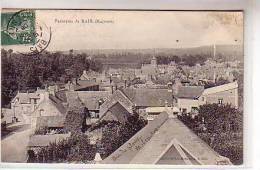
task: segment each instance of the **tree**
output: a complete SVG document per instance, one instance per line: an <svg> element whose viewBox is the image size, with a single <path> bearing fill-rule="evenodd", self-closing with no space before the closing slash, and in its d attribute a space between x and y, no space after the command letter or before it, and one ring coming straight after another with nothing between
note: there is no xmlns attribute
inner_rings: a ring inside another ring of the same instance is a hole
<svg viewBox="0 0 260 170"><path fill-rule="evenodd" d="M217 152L221 155L229 158L233 164L242 164L243 162L243 116L242 112L228 104L224 105L212 104L207 104L199 107L198 111L198 115L193 119L189 114L185 114L177 117L198 135L202 139L209 145Z"/></svg>
<svg viewBox="0 0 260 170"><path fill-rule="evenodd" d="M127 141L140 130L147 124L147 121L145 120L136 113L132 114L134 115L129 116L126 122L122 124L109 124L103 131L101 142L101 144L102 150L101 155L103 158L103 159L110 155L112 153Z"/></svg>
<svg viewBox="0 0 260 170"><path fill-rule="evenodd" d="M69 110L66 115L64 126L65 130L72 133L72 134L76 133L75 134L84 132L86 127L86 116L88 112L88 110L84 107L80 107L82 108L71 110Z"/></svg>

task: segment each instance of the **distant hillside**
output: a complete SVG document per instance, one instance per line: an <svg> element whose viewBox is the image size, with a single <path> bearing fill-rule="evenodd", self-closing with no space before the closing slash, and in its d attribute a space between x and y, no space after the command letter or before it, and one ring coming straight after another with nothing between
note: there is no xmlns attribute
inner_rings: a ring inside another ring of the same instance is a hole
<svg viewBox="0 0 260 170"><path fill-rule="evenodd" d="M167 48L145 49L98 49L76 50L73 51L74 54L78 54L85 53L95 59L99 60L104 64L113 64L111 65L131 63L137 64L149 62L152 56L167 56L176 55L180 57L184 57L188 55L202 55L211 58L213 57L213 45L209 46L205 46L190 48ZM230 61L236 60L243 61L243 46L239 45L216 45L216 58L221 58ZM69 53L66 51L62 53Z"/></svg>

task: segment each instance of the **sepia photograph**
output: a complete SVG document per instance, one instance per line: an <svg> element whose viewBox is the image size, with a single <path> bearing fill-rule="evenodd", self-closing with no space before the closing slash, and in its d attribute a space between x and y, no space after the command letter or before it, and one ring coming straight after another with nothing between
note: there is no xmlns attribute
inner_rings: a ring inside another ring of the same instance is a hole
<svg viewBox="0 0 260 170"><path fill-rule="evenodd" d="M185 11L163 10L84 10L38 9L1 9L1 163L36 163L99 164L176 165L199 165L240 166L244 164L244 119L244 18L243 11Z"/></svg>

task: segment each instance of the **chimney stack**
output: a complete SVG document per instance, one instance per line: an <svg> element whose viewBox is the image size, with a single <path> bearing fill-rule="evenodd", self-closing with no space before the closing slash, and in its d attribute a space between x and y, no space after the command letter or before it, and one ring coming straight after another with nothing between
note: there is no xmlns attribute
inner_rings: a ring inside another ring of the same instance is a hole
<svg viewBox="0 0 260 170"><path fill-rule="evenodd" d="M111 86L112 94L114 93L113 85Z"/></svg>

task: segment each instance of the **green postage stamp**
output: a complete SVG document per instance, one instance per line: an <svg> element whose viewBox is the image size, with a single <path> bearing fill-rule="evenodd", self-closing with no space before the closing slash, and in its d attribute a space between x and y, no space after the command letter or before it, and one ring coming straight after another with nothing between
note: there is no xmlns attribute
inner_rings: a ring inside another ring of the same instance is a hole
<svg viewBox="0 0 260 170"><path fill-rule="evenodd" d="M31 45L35 43L36 38L35 33L35 11L33 10L20 10L22 11L14 12L5 12L1 14L1 44L4 45L12 45L29 44Z"/></svg>

